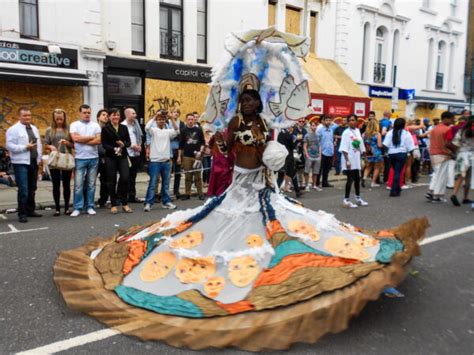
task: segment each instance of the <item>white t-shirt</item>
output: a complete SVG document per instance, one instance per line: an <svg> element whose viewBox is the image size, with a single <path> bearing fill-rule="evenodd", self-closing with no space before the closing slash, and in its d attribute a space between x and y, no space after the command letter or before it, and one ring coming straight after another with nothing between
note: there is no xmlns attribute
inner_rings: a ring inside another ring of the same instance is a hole
<svg viewBox="0 0 474 355"><path fill-rule="evenodd" d="M394 130L390 130L384 138L383 145L388 148L388 154L406 153L410 152L416 148L414 143L413 138L409 132L405 130L402 131L400 138L400 142L399 146L395 147L392 142L393 138L393 134Z"/></svg>
<svg viewBox="0 0 474 355"><path fill-rule="evenodd" d="M101 129L98 123L92 121L86 122L79 120L74 122L70 126L70 133L76 133L82 136L95 136L101 133ZM79 143L74 143L75 153L75 159L91 159L98 158L98 146Z"/></svg>
<svg viewBox="0 0 474 355"><path fill-rule="evenodd" d="M133 146L137 144L137 139L135 135L134 125L128 125L126 120L124 120L121 124L127 127L129 134L131 143L130 148L127 148L127 150L129 157L135 157L140 156L140 152L138 152L131 148L131 146Z"/></svg>
<svg viewBox="0 0 474 355"><path fill-rule="evenodd" d="M365 148L359 129L355 128L356 129L347 128L342 134L339 152L347 152L349 160L351 164L350 170L361 170L361 153L365 153ZM344 154L341 154L341 166L343 171L347 170L346 161ZM359 140L360 143L357 149L351 143L356 140Z"/></svg>
<svg viewBox="0 0 474 355"><path fill-rule="evenodd" d="M155 120L150 120L147 124L145 128L150 137L150 162L161 162L168 161L171 156L171 139L177 136L179 132L176 130L167 128L161 129L156 126Z"/></svg>

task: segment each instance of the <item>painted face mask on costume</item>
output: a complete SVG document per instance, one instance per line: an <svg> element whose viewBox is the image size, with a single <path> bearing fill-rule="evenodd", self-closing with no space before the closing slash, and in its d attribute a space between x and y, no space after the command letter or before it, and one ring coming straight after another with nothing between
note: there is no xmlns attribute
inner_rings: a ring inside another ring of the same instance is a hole
<svg viewBox="0 0 474 355"><path fill-rule="evenodd" d="M248 247L252 248L261 247L264 243L264 242L262 237L256 234L251 234L246 237L246 243Z"/></svg>
<svg viewBox="0 0 474 355"><path fill-rule="evenodd" d="M184 258L179 261L176 267L175 274L179 281L183 283L197 283L202 281L210 277L215 274L216 270L215 259L212 257L205 257L203 258L197 258L193 259L189 258Z"/></svg>
<svg viewBox="0 0 474 355"><path fill-rule="evenodd" d="M249 256L243 256L241 257L237 257L233 259L229 262L228 269L228 273L230 281L237 287L246 287L256 279L259 273L260 268L257 262L253 257Z"/></svg>
<svg viewBox="0 0 474 355"><path fill-rule="evenodd" d="M224 277L218 276L210 278L205 282L204 287L204 291L207 296L211 298L215 298L216 297L221 293L225 286L225 281Z"/></svg>
<svg viewBox="0 0 474 355"><path fill-rule="evenodd" d="M160 252L153 256L148 259L142 269L140 273L140 277L142 281L149 282L153 282L165 277L169 273L176 263L177 259L173 253L169 252Z"/></svg>
<svg viewBox="0 0 474 355"><path fill-rule="evenodd" d="M293 233L306 236L310 238L314 241L316 241L320 239L320 237L318 232L314 226L302 220L293 220L288 223L288 229Z"/></svg>
<svg viewBox="0 0 474 355"><path fill-rule="evenodd" d="M363 247L356 243L351 241L344 237L338 236L334 236L327 240L325 244L325 248L332 254L335 256L351 259L362 260L369 259L370 255Z"/></svg>
<svg viewBox="0 0 474 355"><path fill-rule="evenodd" d="M363 247L368 248L373 247L379 245L379 241L377 239L369 237L360 236L356 236L354 239L355 243L356 243Z"/></svg>
<svg viewBox="0 0 474 355"><path fill-rule="evenodd" d="M179 248L190 249L197 246L201 244L203 240L203 233L199 231L193 231L171 242L170 245L171 248Z"/></svg>

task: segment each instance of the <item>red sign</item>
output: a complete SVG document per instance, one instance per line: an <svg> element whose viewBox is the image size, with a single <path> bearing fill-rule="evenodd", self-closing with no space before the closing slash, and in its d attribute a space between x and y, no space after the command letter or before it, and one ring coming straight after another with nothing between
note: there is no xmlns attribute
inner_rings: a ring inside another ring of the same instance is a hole
<svg viewBox="0 0 474 355"><path fill-rule="evenodd" d="M345 116L350 114L351 112L351 107L349 106L328 106L328 113L331 115L341 115Z"/></svg>

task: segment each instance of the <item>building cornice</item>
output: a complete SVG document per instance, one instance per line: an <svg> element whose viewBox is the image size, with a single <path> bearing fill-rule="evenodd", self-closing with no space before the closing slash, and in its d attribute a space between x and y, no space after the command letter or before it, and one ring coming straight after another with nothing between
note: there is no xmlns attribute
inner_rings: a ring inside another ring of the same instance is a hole
<svg viewBox="0 0 474 355"><path fill-rule="evenodd" d="M411 19L407 17L399 15L395 15L389 14L380 10L379 8L367 5L361 4L356 6L359 11L372 13L381 16L397 21L404 23L408 23Z"/></svg>

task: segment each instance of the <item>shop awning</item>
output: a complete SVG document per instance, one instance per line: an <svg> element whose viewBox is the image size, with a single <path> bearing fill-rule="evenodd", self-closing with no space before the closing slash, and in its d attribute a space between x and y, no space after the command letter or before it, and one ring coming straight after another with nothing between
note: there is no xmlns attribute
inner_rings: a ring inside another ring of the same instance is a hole
<svg viewBox="0 0 474 355"><path fill-rule="evenodd" d="M369 98L360 88L349 75L345 73L343 69L333 60L317 58L314 54L310 54L305 59L303 66L310 78L309 84L310 92L316 94L323 94L339 96L347 96L361 98Z"/></svg>
<svg viewBox="0 0 474 355"><path fill-rule="evenodd" d="M325 114L333 116L345 116L354 113L361 117L367 117L370 107L370 99L341 67L333 60L317 58L314 54L309 54L302 63L305 70L309 77L309 87L311 95L313 111L316 115Z"/></svg>
<svg viewBox="0 0 474 355"><path fill-rule="evenodd" d="M67 73L47 71L22 70L6 68L0 68L0 80L22 82L39 84L56 85L79 86L87 86L89 82L88 77L84 74Z"/></svg>

